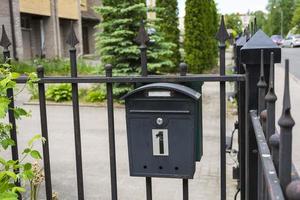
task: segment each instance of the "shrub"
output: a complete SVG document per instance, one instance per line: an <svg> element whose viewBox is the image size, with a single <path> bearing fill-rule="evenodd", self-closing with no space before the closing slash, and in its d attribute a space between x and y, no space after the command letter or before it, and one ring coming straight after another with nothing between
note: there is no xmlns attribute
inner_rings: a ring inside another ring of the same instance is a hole
<svg viewBox="0 0 300 200"><path fill-rule="evenodd" d="M59 102L70 101L72 98L72 89L70 84L59 84L55 85L51 85L51 86L47 88L46 95L46 99L52 101Z"/></svg>
<svg viewBox="0 0 300 200"><path fill-rule="evenodd" d="M88 102L93 102L91 103L97 102L101 102L105 100L106 99L106 95L104 91L99 89L100 90L92 90L87 92L87 95L85 100Z"/></svg>
<svg viewBox="0 0 300 200"><path fill-rule="evenodd" d="M186 3L185 29L185 38L184 42L185 56L186 62L188 63L190 72L197 73L201 73L205 70L209 69L213 67L217 64L217 42L215 36L217 32L218 26L218 19L216 6L214 1L202 0L187 0Z"/></svg>

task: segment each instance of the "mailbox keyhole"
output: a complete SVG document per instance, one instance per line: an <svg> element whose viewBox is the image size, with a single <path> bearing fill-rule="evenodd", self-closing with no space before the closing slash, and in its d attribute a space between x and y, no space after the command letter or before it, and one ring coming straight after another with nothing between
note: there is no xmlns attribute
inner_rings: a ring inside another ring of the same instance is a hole
<svg viewBox="0 0 300 200"><path fill-rule="evenodd" d="M159 138L159 150L160 154L164 154L164 140L163 133L161 130L160 133L159 131L157 135L156 133L156 137Z"/></svg>

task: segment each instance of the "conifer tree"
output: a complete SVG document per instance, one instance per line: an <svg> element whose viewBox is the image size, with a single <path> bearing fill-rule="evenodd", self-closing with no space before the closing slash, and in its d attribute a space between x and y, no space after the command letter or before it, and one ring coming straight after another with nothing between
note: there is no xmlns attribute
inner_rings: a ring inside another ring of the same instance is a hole
<svg viewBox="0 0 300 200"><path fill-rule="evenodd" d="M137 36L141 20L145 20L147 11L146 5L143 3L135 3L143 0L124 0L123 3L119 3L115 0L110 2L106 0L104 6L96 7L95 11L101 15L103 19L98 26L100 31L96 34L96 47L103 65L110 63L115 67L113 71L115 76L121 76L139 74L141 70L140 61L140 50L138 45L134 41L135 37ZM148 45L147 58L148 56L148 70L150 74L160 73L163 71L172 71L174 66L173 62L169 59L172 52L171 50L175 45L166 41L155 24L147 23L147 27L157 31L150 35L151 44ZM116 96L119 96L127 92L131 88L123 84L117 87L114 91Z"/></svg>
<svg viewBox="0 0 300 200"><path fill-rule="evenodd" d="M213 67L217 64L217 42L215 38L218 28L218 16L215 2L212 0L186 0L185 32L184 44L185 56L185 61L189 64L189 68L190 72L197 73L201 73L205 70L209 69Z"/></svg>
<svg viewBox="0 0 300 200"><path fill-rule="evenodd" d="M164 34L166 41L176 44L177 45L172 48L173 53L171 59L176 66L178 66L180 61L180 54L179 50L180 46L179 42L180 36L180 32L178 26L179 26L178 11L178 4L177 0L156 0L157 13L156 17L160 20L158 22L160 29Z"/></svg>

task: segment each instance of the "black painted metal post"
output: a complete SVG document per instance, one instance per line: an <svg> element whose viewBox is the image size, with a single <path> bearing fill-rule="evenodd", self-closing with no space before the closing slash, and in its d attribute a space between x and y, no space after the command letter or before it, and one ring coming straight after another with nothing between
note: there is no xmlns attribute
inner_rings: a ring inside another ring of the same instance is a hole
<svg viewBox="0 0 300 200"><path fill-rule="evenodd" d="M220 82L220 143L221 157L220 161L221 175L221 199L224 200L226 199L226 83L224 82ZM219 40L220 62L220 75L225 75L225 56L226 44L226 40L230 38L227 32L224 20L224 16L222 16L221 22L218 34L217 35L217 39Z"/></svg>
<svg viewBox="0 0 300 200"><path fill-rule="evenodd" d="M12 160L16 161L19 160L18 147L17 134L16 127L16 123L14 111L15 106L14 105L14 93L13 88L9 88L8 90L7 88L7 96L10 100L8 112L9 123L11 124L10 135L11 138L14 142L16 144L11 147L12 155ZM6 32L5 29L4 25L2 25L2 35L1 39L0 44L3 48L3 52L4 62L7 62L9 65L10 63L10 53L9 49L8 49L11 44ZM21 184L19 180L17 180L15 184L17 185L15 186L20 186ZM13 171L17 174L19 173L19 170L17 169ZM22 199L21 194L19 194L19 199Z"/></svg>
<svg viewBox="0 0 300 200"><path fill-rule="evenodd" d="M278 123L280 127L280 140L279 163L279 177L282 188L285 190L290 183L291 182L292 160L292 130L295 123L291 115L290 89L289 88L289 62L287 59L285 62L285 85L284 90L283 105L282 114L278 122Z"/></svg>
<svg viewBox="0 0 300 200"><path fill-rule="evenodd" d="M183 200L188 200L189 198L189 183L188 179L183 179ZM180 71L180 76L186 76L187 72L187 64L185 63L180 63L180 67L179 65Z"/></svg>
<svg viewBox="0 0 300 200"><path fill-rule="evenodd" d="M241 200L245 199L245 120L246 122L245 115L245 82L239 82L238 85L238 112L239 132L238 136L239 150L239 169L240 167L239 173L240 194L240 198ZM241 49L246 42L246 36L241 36L236 42L236 63L238 70L238 74L245 74L245 71L242 64L241 63L241 56L240 58Z"/></svg>
<svg viewBox="0 0 300 200"><path fill-rule="evenodd" d="M143 20L142 20L140 25L139 32L136 38L135 37L135 42L136 42L140 45L141 57L141 69L142 67L141 74L144 78L145 77L148 75L147 62L147 44L150 40L150 39L145 28L145 26ZM152 182L151 177L146 177L146 194L147 200L152 200Z"/></svg>
<svg viewBox="0 0 300 200"><path fill-rule="evenodd" d="M259 82L260 76L261 60L259 59L261 56L261 50L264 49L264 72L266 81L268 84L270 57L270 52L272 51L276 54L274 63L279 63L281 60L281 49L276 45L272 43L270 38L262 31L258 30L248 41L241 50L241 61L245 64L246 68L246 72L248 77L248 94L245 94L248 96L247 105L247 110L258 110L258 102L259 96L257 88L257 83ZM246 131L246 171L246 195L244 199L249 200L257 199L257 186L258 182L257 175L258 168L257 145L255 134L251 122L249 118L249 114L246 113L247 118Z"/></svg>
<svg viewBox="0 0 300 200"><path fill-rule="evenodd" d="M108 83L106 84L107 96L107 104L108 120L109 140L110 163L111 183L111 192L112 200L116 200L118 199L117 190L117 182L116 163L115 143L115 135L114 120L114 116L113 97L113 87L112 83ZM112 65L108 63L105 67L106 73L106 77L112 77Z"/></svg>
<svg viewBox="0 0 300 200"><path fill-rule="evenodd" d="M45 91L45 84L43 83L38 83L39 99L40 113L41 129L42 137L46 140L43 144L43 158L44 164L45 178L46 192L46 196L47 200L52 200L52 192L51 171L50 164L49 143L48 131L47 118L46 102ZM39 79L45 78L44 77L44 68L40 65L37 69L37 74Z"/></svg>
<svg viewBox="0 0 300 200"><path fill-rule="evenodd" d="M78 195L78 199L83 200L84 200L84 192L83 179L82 158L81 138L80 127L80 121L79 106L78 85L77 83L72 83L72 99L73 111L74 131L75 145L76 161L77 183ZM70 46L71 47L69 51L70 53L71 75L72 79L77 77L77 66L76 49L75 47L79 42L77 38L74 30L73 23L71 23L71 28L69 36L67 42Z"/></svg>

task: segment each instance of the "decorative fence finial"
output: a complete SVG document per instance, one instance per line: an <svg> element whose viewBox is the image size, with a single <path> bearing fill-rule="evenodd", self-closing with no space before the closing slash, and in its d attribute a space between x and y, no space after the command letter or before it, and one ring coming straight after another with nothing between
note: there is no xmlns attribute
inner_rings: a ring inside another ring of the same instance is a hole
<svg viewBox="0 0 300 200"><path fill-rule="evenodd" d="M226 40L230 39L230 37L228 33L225 25L224 17L222 14L221 22L219 28L219 30L216 36L217 40L219 41L221 45L225 45Z"/></svg>
<svg viewBox="0 0 300 200"><path fill-rule="evenodd" d="M275 53L271 52L271 54L270 58L271 56L270 60L271 58L270 65L270 72L269 83L269 87L268 92L265 98L267 100L265 101L271 102L275 102L277 99L277 97L275 93L274 86L274 54Z"/></svg>
<svg viewBox="0 0 300 200"><path fill-rule="evenodd" d="M290 112L291 108L290 96L289 81L289 60L285 60L285 84L284 91L283 104L283 108L281 117L279 121L279 125L288 128L292 128L295 124L295 123L292 117Z"/></svg>
<svg viewBox="0 0 300 200"><path fill-rule="evenodd" d="M258 29L257 24L257 18L255 16L254 21L254 35L256 33Z"/></svg>
<svg viewBox="0 0 300 200"><path fill-rule="evenodd" d="M3 50L8 50L8 48L11 44L11 43L8 37L6 32L5 27L6 26L2 25L2 36L0 42L0 46L1 46L5 49Z"/></svg>
<svg viewBox="0 0 300 200"><path fill-rule="evenodd" d="M279 167L279 177L281 185L285 190L289 184L291 183L292 162L292 129L295 124L295 122L292 117L290 112L291 108L290 98L289 79L289 60L285 60L285 83L284 90L283 105L282 114L278 122L278 123L280 127L280 153L279 158L280 162Z"/></svg>
<svg viewBox="0 0 300 200"><path fill-rule="evenodd" d="M246 36L246 40L247 42L250 38L249 26L245 28L244 33L245 38Z"/></svg>
<svg viewBox="0 0 300 200"><path fill-rule="evenodd" d="M79 42L77 38L76 34L74 30L73 22L71 20L71 26L70 31L68 35L66 43L69 44L72 48L76 48L75 47Z"/></svg>
<svg viewBox="0 0 300 200"><path fill-rule="evenodd" d="M138 34L136 38L133 40L137 43L142 46L146 46L147 44L150 40L150 39L147 32L145 28L144 22L142 19L141 22Z"/></svg>
<svg viewBox="0 0 300 200"><path fill-rule="evenodd" d="M299 200L300 198L300 180L295 180L291 182L288 186L286 190L286 193L289 200Z"/></svg>

